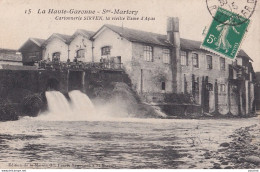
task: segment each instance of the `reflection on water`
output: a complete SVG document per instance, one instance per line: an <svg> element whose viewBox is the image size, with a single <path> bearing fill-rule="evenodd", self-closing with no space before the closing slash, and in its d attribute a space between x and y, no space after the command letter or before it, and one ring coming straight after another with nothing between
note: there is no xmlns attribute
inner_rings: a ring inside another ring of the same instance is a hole
<svg viewBox="0 0 260 172"><path fill-rule="evenodd" d="M18 121L0 123L0 148L1 152L0 161L0 167L15 168L19 165L25 168L187 168L191 167L196 168L210 168L202 155L207 150L217 150L220 143L230 140L227 136L235 129L244 126L252 125L254 123L258 123L257 119L209 120L180 120L158 119L119 119L114 121L44 121L30 118L25 118Z"/></svg>

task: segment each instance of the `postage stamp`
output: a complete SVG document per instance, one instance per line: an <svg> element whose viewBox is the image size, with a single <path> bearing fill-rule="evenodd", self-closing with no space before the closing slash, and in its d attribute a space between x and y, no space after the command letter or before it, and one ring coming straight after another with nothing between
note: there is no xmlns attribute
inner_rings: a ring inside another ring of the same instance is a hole
<svg viewBox="0 0 260 172"><path fill-rule="evenodd" d="M254 14L257 2L257 0L238 0L234 1L226 0L206 0L206 4L209 12L214 19L217 20L219 19L215 18L215 14L218 9L218 7L225 9L244 17L246 19L244 20L240 20L240 22L232 23L232 25L238 25L246 21Z"/></svg>
<svg viewBox="0 0 260 172"><path fill-rule="evenodd" d="M231 59L235 59L244 36L250 22L250 20L244 17L220 7L219 7L217 11L206 36L201 46L201 48L205 49L214 53Z"/></svg>

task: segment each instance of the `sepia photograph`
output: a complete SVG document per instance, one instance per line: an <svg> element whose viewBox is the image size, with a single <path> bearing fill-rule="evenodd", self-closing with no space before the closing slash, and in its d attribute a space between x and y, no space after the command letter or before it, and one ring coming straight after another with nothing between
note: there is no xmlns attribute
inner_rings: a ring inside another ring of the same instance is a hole
<svg viewBox="0 0 260 172"><path fill-rule="evenodd" d="M256 0L93 0L0 0L0 171L7 172L46 169L174 169L203 169L207 170L216 169L242 169L253 172L259 172L260 166L260 5Z"/></svg>

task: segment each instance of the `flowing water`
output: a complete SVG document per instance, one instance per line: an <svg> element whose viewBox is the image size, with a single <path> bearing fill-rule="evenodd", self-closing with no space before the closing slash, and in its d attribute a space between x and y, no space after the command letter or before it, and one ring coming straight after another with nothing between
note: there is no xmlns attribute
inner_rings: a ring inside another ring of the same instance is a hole
<svg viewBox="0 0 260 172"><path fill-rule="evenodd" d="M102 110L96 109L87 96L78 91L74 91L69 94L71 100L69 102L60 92L47 92L46 95L48 101L49 111L35 118L25 117L17 121L0 122L0 168L104 168L212 168L211 163L202 156L208 150L217 151L220 143L231 141L228 137L235 129L259 123L259 119L255 118L245 119L192 120L182 119L157 119L149 118L143 119L118 117L108 116L111 114L106 114L107 118L102 118Z"/></svg>

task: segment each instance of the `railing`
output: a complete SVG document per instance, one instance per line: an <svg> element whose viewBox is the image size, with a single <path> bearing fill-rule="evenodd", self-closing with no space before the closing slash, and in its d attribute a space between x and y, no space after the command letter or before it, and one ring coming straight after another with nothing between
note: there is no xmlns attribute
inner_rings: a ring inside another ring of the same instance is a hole
<svg viewBox="0 0 260 172"><path fill-rule="evenodd" d="M122 70L122 63L115 63L110 62L106 63L98 62L60 62L44 61L40 61L39 63L39 67L40 69L53 70L66 70L71 69L78 70L95 69L113 70Z"/></svg>

